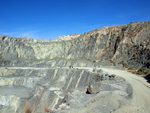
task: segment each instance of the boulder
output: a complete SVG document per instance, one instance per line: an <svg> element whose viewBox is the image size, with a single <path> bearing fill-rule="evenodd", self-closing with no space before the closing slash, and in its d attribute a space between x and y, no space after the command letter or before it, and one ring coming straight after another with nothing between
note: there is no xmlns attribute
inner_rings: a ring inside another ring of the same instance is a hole
<svg viewBox="0 0 150 113"><path fill-rule="evenodd" d="M85 93L90 94L95 94L99 93L100 89L100 82L96 82L91 84L90 84L88 88L87 87L87 92Z"/></svg>

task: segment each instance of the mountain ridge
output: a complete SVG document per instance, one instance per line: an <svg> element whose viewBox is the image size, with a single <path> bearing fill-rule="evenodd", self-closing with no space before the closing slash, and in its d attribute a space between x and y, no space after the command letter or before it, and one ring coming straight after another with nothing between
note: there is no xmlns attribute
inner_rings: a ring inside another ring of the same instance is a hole
<svg viewBox="0 0 150 113"><path fill-rule="evenodd" d="M20 38L13 38L5 36L0 36L1 50L1 61L22 59L26 60L33 59L43 60L60 59L96 59L100 61L105 60L111 61L112 62L119 63L123 62L131 66L132 67L138 67L145 66L148 60L150 60L150 46L149 48L150 42L150 21L146 22L137 23L139 22L123 25L119 25L108 27L104 27L96 29L87 33L82 34L78 35L67 35L68 39L66 40L60 38L49 40L44 39ZM72 38L70 38L74 36L76 37Z"/></svg>

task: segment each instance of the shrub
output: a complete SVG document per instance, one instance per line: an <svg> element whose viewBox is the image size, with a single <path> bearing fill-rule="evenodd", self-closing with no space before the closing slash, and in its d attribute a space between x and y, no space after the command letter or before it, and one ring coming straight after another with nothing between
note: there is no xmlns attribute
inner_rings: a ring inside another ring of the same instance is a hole
<svg viewBox="0 0 150 113"><path fill-rule="evenodd" d="M123 62L122 63L123 67L127 68L128 66L129 65Z"/></svg>
<svg viewBox="0 0 150 113"><path fill-rule="evenodd" d="M116 66L116 63L114 62L113 61L113 65Z"/></svg>
<svg viewBox="0 0 150 113"><path fill-rule="evenodd" d="M131 67L129 67L128 70L133 70L133 68Z"/></svg>
<svg viewBox="0 0 150 113"><path fill-rule="evenodd" d="M87 59L87 61L91 61L91 59Z"/></svg>
<svg viewBox="0 0 150 113"><path fill-rule="evenodd" d="M128 64L123 62L124 61L120 62L117 64L122 64L123 67L127 68L128 66Z"/></svg>
<svg viewBox="0 0 150 113"><path fill-rule="evenodd" d="M4 59L2 58L4 57L0 56L0 60Z"/></svg>
<svg viewBox="0 0 150 113"><path fill-rule="evenodd" d="M149 69L145 67L141 67L137 72L138 75L141 75L150 74L150 69Z"/></svg>
<svg viewBox="0 0 150 113"><path fill-rule="evenodd" d="M146 65L148 69L149 67L150 69L150 60L148 60Z"/></svg>
<svg viewBox="0 0 150 113"><path fill-rule="evenodd" d="M146 72L146 74L150 74L150 69L147 69Z"/></svg>
<svg viewBox="0 0 150 113"><path fill-rule="evenodd" d="M96 61L97 60L92 61L95 63Z"/></svg>
<svg viewBox="0 0 150 113"><path fill-rule="evenodd" d="M136 71L138 72L135 74L141 75L145 74L144 73L140 71Z"/></svg>

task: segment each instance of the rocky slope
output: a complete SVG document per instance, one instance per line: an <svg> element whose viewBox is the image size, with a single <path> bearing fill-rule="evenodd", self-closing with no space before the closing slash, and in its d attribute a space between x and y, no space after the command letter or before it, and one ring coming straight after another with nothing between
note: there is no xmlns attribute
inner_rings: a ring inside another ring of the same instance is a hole
<svg viewBox="0 0 150 113"><path fill-rule="evenodd" d="M107 113L120 107L120 103L127 98L130 99L132 94L132 87L123 78L119 77L108 77L112 75L110 75L105 73L101 70L91 70L92 72L88 71L88 69L76 69L78 68L71 69L63 67L64 68L21 68L7 69L9 70L4 69L0 69L1 73L0 78L0 112L3 113L24 113L26 109L30 109L32 105L32 111L37 113L41 113L53 111L53 112L60 113L72 112L76 110L88 107L92 107L92 103L95 103L93 106L96 113L102 112ZM92 109L88 110L91 113ZM98 102L100 104L95 104Z"/></svg>
<svg viewBox="0 0 150 113"><path fill-rule="evenodd" d="M55 59L59 60L70 59L82 59L86 60L95 59L99 63L104 60L109 61L111 61L111 63L126 63L130 66L135 67L147 66L147 61L150 60L150 22L143 22L141 23L132 23L125 25L121 25L109 27L105 27L94 30L84 34L79 35L71 39L67 40L58 39L52 40L43 40L33 39L17 38L13 38L5 36L0 36L0 49L1 53L0 54L1 64L5 62L5 65L15 60L24 60L24 61L36 59L39 60L50 60Z"/></svg>
<svg viewBox="0 0 150 113"><path fill-rule="evenodd" d="M126 67L141 67L143 66L149 68L150 64L150 22L143 22L141 23L132 23L125 25L121 25L109 27L105 27L94 30L84 34L69 35L60 37L57 39L50 40L40 39L32 39L31 37L19 38L4 36L0 36L0 113L23 113L29 110L38 113L48 112L65 113L69 112L74 113L80 112L81 113L93 113L128 112L132 111L132 113L150 113L149 105L150 101L149 96L150 91L147 84L142 80L129 73L119 70L113 69L113 70L102 68L102 66L110 66L115 65L121 68L121 64ZM69 68L69 66L73 66L75 68ZM139 101L143 103L142 107Z"/></svg>

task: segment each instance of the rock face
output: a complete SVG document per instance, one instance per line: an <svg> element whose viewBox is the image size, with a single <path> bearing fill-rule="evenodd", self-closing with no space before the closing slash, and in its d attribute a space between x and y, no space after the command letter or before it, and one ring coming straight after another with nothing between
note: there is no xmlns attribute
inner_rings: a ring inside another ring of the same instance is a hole
<svg viewBox="0 0 150 113"><path fill-rule="evenodd" d="M121 25L109 27L105 27L94 30L84 34L72 36L67 36L69 40L63 40L59 39L51 40L29 39L21 38L13 38L5 36L0 36L0 52L1 50L0 56L1 62L4 61L8 63L8 64L14 60L30 60L34 59L41 60L50 60L55 59L59 60L70 59L88 59L86 60L95 59L100 63L104 60L109 61L111 61L111 63L126 63L132 67L138 67L146 65L148 60L150 60L150 22L143 22L141 23L132 23L125 25ZM70 38L73 37L74 36L74 38Z"/></svg>
<svg viewBox="0 0 150 113"><path fill-rule="evenodd" d="M79 37L81 35L79 34L74 34L72 35L66 35L58 37L59 39L64 40L71 40Z"/></svg>
<svg viewBox="0 0 150 113"><path fill-rule="evenodd" d="M111 108L107 109L107 102L104 104L99 104L95 105L97 111L101 110L105 111L103 113L111 112L109 111L118 107L119 105L118 101L121 101L126 98L130 98L130 93L132 93L132 89L130 92L128 89L131 89L130 85L123 79L119 77L110 80L109 78L102 79L101 73L95 73L84 70L78 69L74 69L58 68L56 69L42 69L38 70L34 69L9 69L5 76L0 75L0 111L3 113L10 113L8 112L16 113L14 112L20 113L24 113L27 106L32 107L32 111L38 113L42 113L48 111L59 112L68 112L75 109L79 109L86 106L91 106L91 103L101 100L100 102L104 101L108 101L110 99L100 100L104 97L111 96L115 96L112 98L117 98ZM89 85L93 88L91 94L87 94L86 92ZM122 95L118 94L118 91L122 92ZM5 69L0 71L6 71Z"/></svg>
<svg viewBox="0 0 150 113"><path fill-rule="evenodd" d="M69 35L60 37L57 39L50 40L38 39L32 39L31 37L19 38L4 36L0 36L0 113L23 113L27 110L30 110L36 113L50 112L63 113L71 112L72 113L77 113L79 109L83 113L82 108L86 109L90 113L109 113L114 111L122 106L126 103L126 100L132 98L132 87L123 78L103 72L99 67L104 66L119 65L119 63L133 67L149 66L150 56L150 22L144 22L140 23L132 23L125 25L121 25L109 27L105 27L94 30L84 34Z"/></svg>

